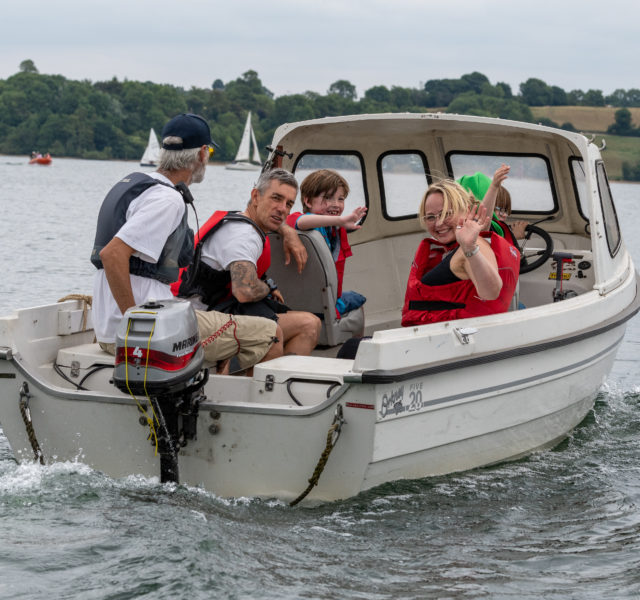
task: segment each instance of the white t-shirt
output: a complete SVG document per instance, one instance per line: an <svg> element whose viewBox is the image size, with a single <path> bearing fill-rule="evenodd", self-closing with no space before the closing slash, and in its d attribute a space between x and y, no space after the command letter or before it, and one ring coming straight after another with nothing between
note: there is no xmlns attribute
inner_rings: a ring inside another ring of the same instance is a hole
<svg viewBox="0 0 640 600"><path fill-rule="evenodd" d="M248 223L231 221L224 224L211 236L205 241L202 247L202 258L205 263L217 270L227 270L231 263L237 261L248 261L257 266L257 262L263 251L264 244L261 237L255 227Z"/></svg>
<svg viewBox="0 0 640 600"><path fill-rule="evenodd" d="M126 221L115 236L137 251L132 254L147 262L157 263L167 239L180 223L186 207L180 193L163 185L156 185L149 188L130 203L126 215ZM122 314L110 290L104 269L99 269L94 278L92 315L96 340L106 343L114 343L117 329L122 318ZM141 304L150 299L164 299L173 297L169 286L154 279L130 274L132 290L136 305ZM156 172L148 174L153 178L172 185L169 179Z"/></svg>
<svg viewBox="0 0 640 600"><path fill-rule="evenodd" d="M264 245L261 237L254 227L249 223L232 221L224 224L203 243L201 257L204 263L217 270L228 270L230 263L237 261L248 261L257 266L257 262L263 251ZM200 296L193 296L188 299L196 310L207 310L207 306L202 302Z"/></svg>

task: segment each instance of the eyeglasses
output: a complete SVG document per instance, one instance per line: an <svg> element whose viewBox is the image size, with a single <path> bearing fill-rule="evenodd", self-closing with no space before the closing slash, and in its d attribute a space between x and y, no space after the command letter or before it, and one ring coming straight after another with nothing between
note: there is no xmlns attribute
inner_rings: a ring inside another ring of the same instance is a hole
<svg viewBox="0 0 640 600"><path fill-rule="evenodd" d="M454 211L448 211L442 219L441 214L427 214L421 217L422 220L427 223L432 224L439 220L443 221L450 218L454 216Z"/></svg>
<svg viewBox="0 0 640 600"><path fill-rule="evenodd" d="M210 158L214 155L215 151L215 148L213 146L209 146L208 149L209 154L209 158Z"/></svg>
<svg viewBox="0 0 640 600"><path fill-rule="evenodd" d="M500 207L496 206L494 210L495 210L496 213L504 215L508 215L508 211L507 208L503 207Z"/></svg>

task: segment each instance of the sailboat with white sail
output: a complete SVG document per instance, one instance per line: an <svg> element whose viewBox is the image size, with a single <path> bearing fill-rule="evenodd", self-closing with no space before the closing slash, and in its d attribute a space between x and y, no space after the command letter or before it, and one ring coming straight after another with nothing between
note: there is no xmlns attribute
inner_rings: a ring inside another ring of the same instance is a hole
<svg viewBox="0 0 640 600"><path fill-rule="evenodd" d="M239 170L259 170L261 167L261 160L254 132L251 123L251 112L249 111L240 144L235 158L233 162L226 165L226 169Z"/></svg>
<svg viewBox="0 0 640 600"><path fill-rule="evenodd" d="M149 135L148 143L140 162L140 166L149 166L154 167L158 165L160 146L155 131L151 127Z"/></svg>

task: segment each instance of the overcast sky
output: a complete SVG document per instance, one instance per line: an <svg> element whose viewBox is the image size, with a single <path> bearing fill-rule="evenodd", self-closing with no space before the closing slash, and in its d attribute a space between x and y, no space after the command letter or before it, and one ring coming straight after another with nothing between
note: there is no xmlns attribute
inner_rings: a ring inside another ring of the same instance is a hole
<svg viewBox="0 0 640 600"><path fill-rule="evenodd" d="M113 77L183 86L209 87L216 78L228 83L252 68L276 96L310 90L324 94L334 81L345 78L355 85L359 97L372 85L419 87L432 78L456 78L476 70L486 75L492 83L507 82L517 94L520 83L533 76L564 89L599 89L607 94L618 88L640 88L638 31L640 3L633 0L438 0L222 0L3 0L0 15L0 80L17 73L21 60L31 59L42 74L61 74L70 79L107 80Z"/></svg>

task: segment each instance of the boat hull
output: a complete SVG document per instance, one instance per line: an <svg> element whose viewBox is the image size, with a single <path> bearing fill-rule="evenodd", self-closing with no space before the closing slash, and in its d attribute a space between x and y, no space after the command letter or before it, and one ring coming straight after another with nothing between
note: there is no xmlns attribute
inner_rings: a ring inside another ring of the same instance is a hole
<svg viewBox="0 0 640 600"><path fill-rule="evenodd" d="M182 484L202 487L222 497L255 496L292 500L304 489L322 453L338 404L344 413L345 424L318 483L307 498L325 501L350 497L362 491L393 480L448 474L517 458L560 442L588 413L609 371L624 333L624 323L584 340L524 356L515 355L490 364L464 365L444 371L377 383L330 381L304 383L292 393L306 399L303 408L292 403L287 387L292 375L305 379L303 356L294 364L259 365L255 379L241 382L242 391L232 387L238 378L228 377L207 384L208 400L201 405L197 426L197 439L189 441L179 455L179 479ZM0 360L0 422L18 461L32 461L34 455L19 408L19 388L27 382L34 430L46 461L79 461L116 478L134 474L159 477L160 463L134 400L115 391L100 395L52 387L26 371L17 356L10 360ZM262 373L275 374L274 390L267 394ZM231 388L242 395L242 401L227 401ZM335 386L328 399L325 394L329 386Z"/></svg>
<svg viewBox="0 0 640 600"><path fill-rule="evenodd" d="M29 164L48 165L52 164L52 158L50 157L40 157L38 158L30 159Z"/></svg>

